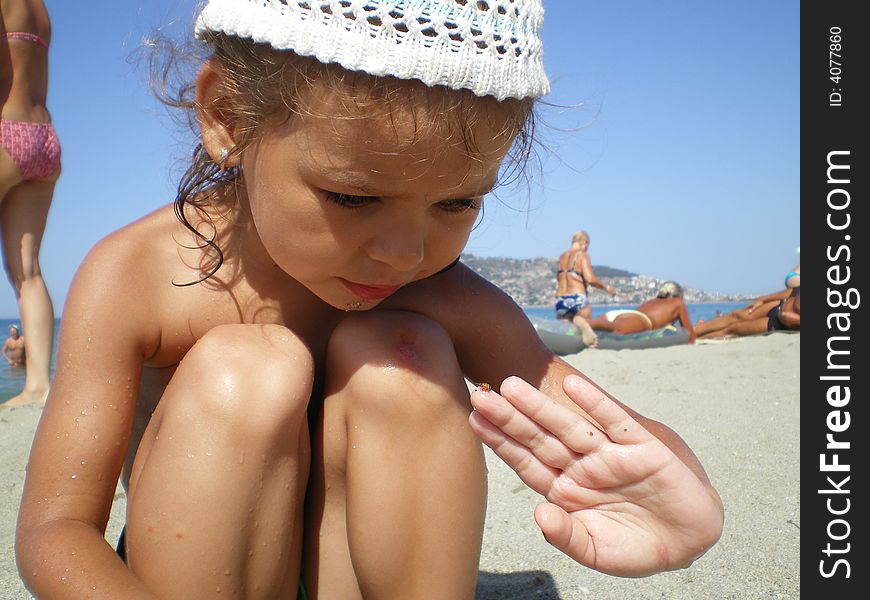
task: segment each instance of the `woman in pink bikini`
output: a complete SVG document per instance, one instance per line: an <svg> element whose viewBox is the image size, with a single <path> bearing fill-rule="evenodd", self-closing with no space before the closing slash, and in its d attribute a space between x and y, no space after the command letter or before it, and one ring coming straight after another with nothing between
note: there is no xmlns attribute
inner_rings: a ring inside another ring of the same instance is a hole
<svg viewBox="0 0 870 600"><path fill-rule="evenodd" d="M26 340L27 368L24 391L6 404L18 404L43 400L47 394L54 319L52 303L40 271L38 256L56 181L60 173L60 148L46 105L48 74L48 48L51 30L48 13L42 0L0 0L0 130L0 228L5 268L18 298L21 321L28 333Z"/></svg>

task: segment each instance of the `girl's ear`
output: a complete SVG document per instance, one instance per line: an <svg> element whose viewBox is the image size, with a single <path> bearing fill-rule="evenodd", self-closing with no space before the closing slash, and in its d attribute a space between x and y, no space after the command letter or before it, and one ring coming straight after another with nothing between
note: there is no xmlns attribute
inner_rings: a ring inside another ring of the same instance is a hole
<svg viewBox="0 0 870 600"><path fill-rule="evenodd" d="M222 169L238 166L239 156L232 151L236 148L235 129L234 124L222 107L224 102L223 83L223 68L217 59L211 58L203 63L197 76L196 97L196 112L200 127L203 147L215 163Z"/></svg>

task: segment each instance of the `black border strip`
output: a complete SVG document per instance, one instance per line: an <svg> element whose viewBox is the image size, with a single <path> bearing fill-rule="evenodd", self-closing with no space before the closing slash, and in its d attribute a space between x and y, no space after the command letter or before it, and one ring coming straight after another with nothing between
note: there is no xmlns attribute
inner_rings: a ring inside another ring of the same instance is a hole
<svg viewBox="0 0 870 600"><path fill-rule="evenodd" d="M870 287L865 283L868 271L858 256L866 256L870 212L866 209L870 171L866 149L870 116L867 89L870 24L857 15L861 3L814 1L801 4L801 262L812 288L801 299L808 307L802 324L801 405L801 586L804 597L867 598L867 513L867 481L868 434L867 409L868 352L870 344L865 315L870 309ZM824 277L823 286L812 283Z"/></svg>

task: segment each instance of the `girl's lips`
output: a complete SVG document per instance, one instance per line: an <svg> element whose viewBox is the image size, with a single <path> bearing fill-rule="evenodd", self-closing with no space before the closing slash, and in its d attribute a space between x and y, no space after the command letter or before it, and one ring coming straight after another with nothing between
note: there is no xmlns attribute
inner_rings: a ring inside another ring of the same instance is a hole
<svg viewBox="0 0 870 600"><path fill-rule="evenodd" d="M400 285L386 286L375 286L359 284L345 279L340 279L343 285L350 291L361 298L369 300L376 300L383 299L393 294L401 287Z"/></svg>

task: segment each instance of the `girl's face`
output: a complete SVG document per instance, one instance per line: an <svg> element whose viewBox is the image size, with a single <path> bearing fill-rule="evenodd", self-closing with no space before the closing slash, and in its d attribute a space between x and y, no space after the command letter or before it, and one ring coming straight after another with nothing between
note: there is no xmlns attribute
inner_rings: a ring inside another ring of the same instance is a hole
<svg viewBox="0 0 870 600"><path fill-rule="evenodd" d="M433 275L452 263L464 247L481 208L484 195L495 185L500 163L508 149L510 139L480 126L474 133L481 153L470 159L461 144L434 137L415 141L413 122L376 122L372 119L351 119L299 117L269 131L242 156L247 196L256 235L272 262L324 301L337 308L355 310L370 309L408 283Z"/></svg>

